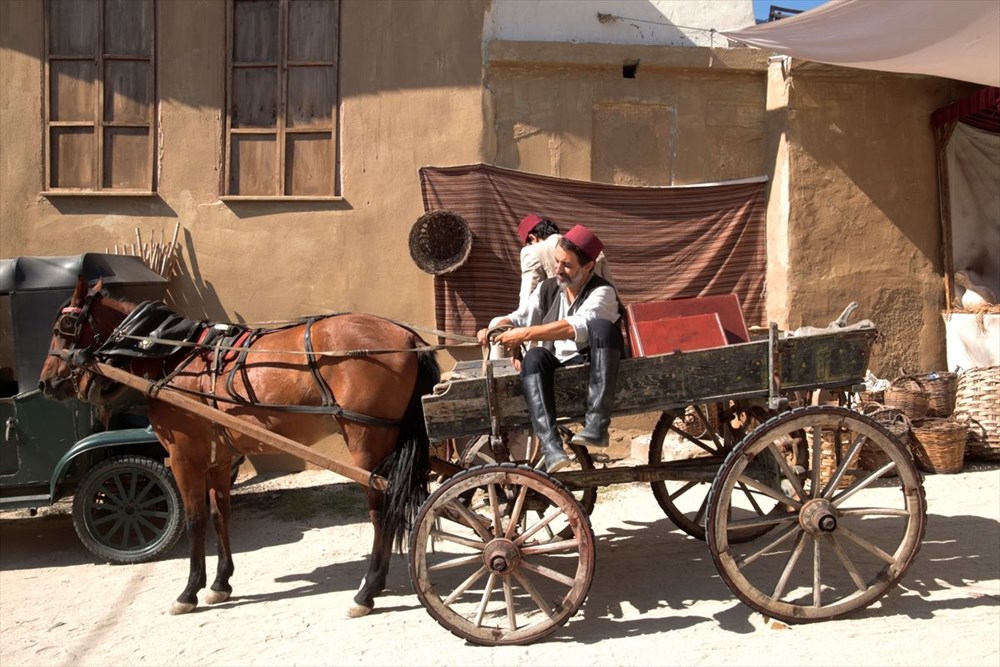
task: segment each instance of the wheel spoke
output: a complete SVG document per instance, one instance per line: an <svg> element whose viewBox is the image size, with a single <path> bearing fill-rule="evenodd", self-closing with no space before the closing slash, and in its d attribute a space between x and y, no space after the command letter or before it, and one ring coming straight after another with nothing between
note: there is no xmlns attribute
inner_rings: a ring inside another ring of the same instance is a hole
<svg viewBox="0 0 1000 667"><path fill-rule="evenodd" d="M488 606L489 600L492 595L497 575L494 573L490 573L475 616L475 624L478 628L482 626L482 621Z"/></svg>
<svg viewBox="0 0 1000 667"><path fill-rule="evenodd" d="M564 553L572 551L577 551L580 545L574 540L559 540L522 547L521 552L524 555L541 555L557 553Z"/></svg>
<svg viewBox="0 0 1000 667"><path fill-rule="evenodd" d="M489 532L486 526L483 525L483 521L481 516L472 512L461 503L456 500L452 500L447 503L447 507L455 512L462 518L465 525L473 530L482 538L484 542L488 542L493 537Z"/></svg>
<svg viewBox="0 0 1000 667"><path fill-rule="evenodd" d="M541 594L527 576L520 571L514 570L513 575L527 592L532 599L539 610L546 614L551 620L556 615L553 609L545 600Z"/></svg>
<svg viewBox="0 0 1000 667"><path fill-rule="evenodd" d="M678 490L668 495L671 500L676 500L680 496L687 492L693 487L699 484L701 482L693 481L689 481L682 485Z"/></svg>
<svg viewBox="0 0 1000 667"><path fill-rule="evenodd" d="M526 486L521 486L512 511L507 528L504 534L505 539L511 539L516 531L517 527L521 520L523 510L527 495L528 490Z"/></svg>
<svg viewBox="0 0 1000 667"><path fill-rule="evenodd" d="M850 466L856 459L865 443L865 438L859 434L852 444L847 454L837 467L836 471L827 484L823 492L822 497L828 499L833 495L838 488L841 481L847 472ZM834 438L835 442L834 451L837 452L841 451L839 445L842 433L839 431L834 431Z"/></svg>
<svg viewBox="0 0 1000 667"><path fill-rule="evenodd" d="M522 568L540 575L549 579L563 584L569 587L573 586L575 582L574 578L563 574L549 567L526 561L522 563Z"/></svg>
<svg viewBox="0 0 1000 667"><path fill-rule="evenodd" d="M765 546L750 556L735 559L736 564L741 568L752 563L762 556L766 555L777 546L786 541L795 534L795 531L800 529L797 522L781 533L773 540Z"/></svg>
<svg viewBox="0 0 1000 667"><path fill-rule="evenodd" d="M757 502L756 499L744 483L738 481L737 485L741 490L752 506L758 515L764 515L765 513ZM706 501L707 503L707 496Z"/></svg>
<svg viewBox="0 0 1000 667"><path fill-rule="evenodd" d="M514 540L515 545L521 546L529 538L543 528L547 526L558 517L564 513L559 506L552 506L547 514L537 523L528 529Z"/></svg>
<svg viewBox="0 0 1000 667"><path fill-rule="evenodd" d="M430 535L433 539L445 541L475 549L482 551L485 546L483 541L462 536L438 529L432 529Z"/></svg>
<svg viewBox="0 0 1000 667"><path fill-rule="evenodd" d="M834 534L826 534L825 540L841 562L860 592L866 591L867 586L857 567L846 552Z"/></svg>
<svg viewBox="0 0 1000 667"><path fill-rule="evenodd" d="M812 439L811 450L812 469L810 473L811 485L811 497L818 497L820 489L819 480L820 470L820 464L822 452L822 427L814 425L811 430Z"/></svg>
<svg viewBox="0 0 1000 667"><path fill-rule="evenodd" d="M813 538L813 606L818 608L822 606L821 560L821 548L819 539Z"/></svg>
<svg viewBox="0 0 1000 667"><path fill-rule="evenodd" d="M778 581L775 586L772 596L772 598L780 600L794 568L805 547L805 541L806 535L803 530L798 535L793 549Z"/></svg>
<svg viewBox="0 0 1000 667"><path fill-rule="evenodd" d="M790 497L778 490L776 490L748 476L740 475L737 482L748 486L756 490L762 494L768 496L782 504L791 506L796 508L800 508L802 503Z"/></svg>
<svg viewBox="0 0 1000 667"><path fill-rule="evenodd" d="M109 479L104 481L101 485L105 502L120 507L125 504L125 499L121 494L121 487L112 485L112 480Z"/></svg>
<svg viewBox="0 0 1000 667"><path fill-rule="evenodd" d="M461 596L473 585L487 573L487 568L483 564L465 580L446 598L442 601L446 605L450 605Z"/></svg>
<svg viewBox="0 0 1000 667"><path fill-rule="evenodd" d="M443 570L482 562L482 558L481 554L472 554L474 555L461 556L442 561L428 566L429 571Z"/></svg>
<svg viewBox="0 0 1000 667"><path fill-rule="evenodd" d="M838 526L838 533L851 541L861 548L867 551L881 560L888 564L894 564L896 559L876 545L873 544L845 526Z"/></svg>
<svg viewBox="0 0 1000 667"><path fill-rule="evenodd" d="M487 485L488 497L492 515L493 525L493 535L499 535L504 534L503 524L496 486L497 485L492 483Z"/></svg>
<svg viewBox="0 0 1000 667"><path fill-rule="evenodd" d="M503 590L509 629L513 631L517 629L516 611L515 611L512 587L510 581L510 577L503 577Z"/></svg>
<svg viewBox="0 0 1000 667"><path fill-rule="evenodd" d="M768 445L768 450L778 465L784 479L788 480L792 487L797 499L802 500L805 496L805 492L798 476L786 459L780 453L773 442Z"/></svg>
<svg viewBox="0 0 1000 667"><path fill-rule="evenodd" d="M908 510L903 509L876 507L859 507L839 510L840 516L853 516L868 517L887 516L908 517L910 514Z"/></svg>

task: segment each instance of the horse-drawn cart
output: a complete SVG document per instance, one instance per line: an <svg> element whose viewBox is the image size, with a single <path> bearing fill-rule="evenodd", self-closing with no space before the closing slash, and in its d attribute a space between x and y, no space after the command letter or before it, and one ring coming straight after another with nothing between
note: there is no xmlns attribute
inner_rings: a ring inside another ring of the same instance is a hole
<svg viewBox="0 0 1000 667"><path fill-rule="evenodd" d="M885 594L904 576L920 546L927 518L921 479L907 451L890 432L871 419L843 406L797 405L820 389L849 391L862 381L877 332L870 325L836 328L811 335L783 336L772 326L767 336L749 342L622 361L615 402L617 415L663 411L647 465L596 469L587 451L571 445L581 469L549 475L530 466L530 452L511 455L502 435L530 423L518 377L509 366L486 364L477 378L456 376L436 386L437 364L413 330L369 315L312 317L279 329L238 332L205 344L203 334L231 328L185 320L159 306L112 300L81 278L69 303L60 311L41 381L48 394L102 396L121 384L139 390L149 399L151 424L170 454L185 501L191 556L188 583L170 612L191 612L205 583L206 489L219 539L219 565L207 599L210 604L229 600L233 567L229 538L229 461L236 455L272 449L292 454L385 493L369 495L370 513L376 528L369 568L349 614L366 615L383 589L392 540L398 538L431 468L441 483L417 511L409 535L410 575L418 596L431 615L454 634L480 644L526 644L551 634L583 605L595 571L595 540L588 517L597 487L624 482L649 482L667 513L688 533L705 536L718 572L737 597L766 616L792 622L819 621L865 607ZM703 404L724 404L743 426L726 425L724 439L694 440L705 456L662 461L662 437L680 409ZM568 422L583 417L588 368L577 366L557 370L557 411ZM440 459L426 465L427 442L486 435L458 462ZM314 438L336 424L343 430L354 466L310 450ZM155 312L155 328L141 317ZM165 349L150 359L143 351Z"/></svg>
<svg viewBox="0 0 1000 667"><path fill-rule="evenodd" d="M773 326L768 337L740 345L622 361L615 403L615 415L665 410L658 432L686 407L709 403L728 404L746 421L760 423L740 440L699 442L704 456L676 461L658 461L661 449L655 447L649 465L596 469L587 461L582 470L550 474L512 463L474 467L446 480L422 507L410 537L411 577L423 604L440 623L457 635L481 644L527 643L547 635L568 620L584 602L595 568L595 543L586 510L571 493L623 482L649 482L662 492L665 481L679 482L679 492L662 494L682 528L696 534L701 527L720 576L738 597L765 616L792 622L819 621L865 607L890 590L907 571L919 547L925 528L925 505L921 479L906 449L876 422L846 407L819 405L788 409L820 389L849 389L863 379L876 333L873 328L845 329L798 337L781 337ZM481 377L452 380L423 399L426 424L432 441L491 432L495 459L505 459L501 433L530 423L517 374L485 372ZM558 413L570 421L584 417L588 368L579 366L561 369L556 381Z"/></svg>

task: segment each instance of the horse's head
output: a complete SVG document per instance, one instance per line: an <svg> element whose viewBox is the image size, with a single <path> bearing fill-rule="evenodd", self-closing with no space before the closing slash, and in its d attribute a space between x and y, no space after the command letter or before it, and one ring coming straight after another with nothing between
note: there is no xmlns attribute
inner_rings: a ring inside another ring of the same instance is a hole
<svg viewBox="0 0 1000 667"><path fill-rule="evenodd" d="M105 404L113 401L121 395L124 387L108 381L88 370L86 366L94 351L102 345L126 315L129 304L108 298L101 280L90 290L85 278L81 276L70 299L60 310L55 320L48 356L40 374L39 387L46 396L58 400L68 400L74 396L95 404Z"/></svg>

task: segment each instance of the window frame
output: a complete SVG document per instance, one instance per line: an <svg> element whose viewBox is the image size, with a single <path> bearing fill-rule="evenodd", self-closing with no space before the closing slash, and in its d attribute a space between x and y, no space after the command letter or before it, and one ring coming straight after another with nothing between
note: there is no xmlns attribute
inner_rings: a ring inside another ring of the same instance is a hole
<svg viewBox="0 0 1000 667"><path fill-rule="evenodd" d="M44 135L44 178L42 194L46 196L131 197L156 195L157 185L157 149L159 89L157 71L157 30L159 14L158 0L141 0L149 4L151 20L148 57L105 54L107 32L105 24L107 0L95 0L98 7L97 28L98 48L93 56L71 55L52 55L51 50L52 12L52 0L45 0L43 9L44 89L43 93ZM150 76L150 95L147 123L105 120L105 101L106 81L105 64L109 61L146 62ZM92 121L54 121L51 103L52 81L52 62L94 62L94 107ZM105 135L107 128L147 128L147 168L148 178L143 187L133 188L104 186L106 149ZM65 127L93 128L94 147L89 156L95 174L93 187L53 187L53 129Z"/></svg>
<svg viewBox="0 0 1000 667"><path fill-rule="evenodd" d="M341 143L340 134L341 120L340 69L342 0L336 0L337 41L333 61L294 61L292 67L333 66L334 74L329 126L313 126L306 128L291 129L287 128L289 61L288 57L290 0L278 0L278 64L235 60L235 8L238 0L226 0L226 86L221 188L220 201L342 201L340 171L341 163L340 159ZM329 134L332 145L330 164L330 195L305 195L285 194L288 188L286 140L290 134ZM233 127L233 85L234 73L238 68L276 68L277 80L276 120L274 127ZM231 189L233 136L267 135L275 138L277 156L274 176L274 189L280 194L232 194Z"/></svg>

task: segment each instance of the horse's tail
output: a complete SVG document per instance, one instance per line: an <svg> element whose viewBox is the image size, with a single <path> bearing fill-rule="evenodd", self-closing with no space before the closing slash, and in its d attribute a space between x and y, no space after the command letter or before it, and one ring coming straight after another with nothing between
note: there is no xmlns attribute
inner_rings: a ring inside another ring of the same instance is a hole
<svg viewBox="0 0 1000 667"><path fill-rule="evenodd" d="M440 380L440 370L434 351L421 351L417 353L418 371L415 387L401 424L396 449L373 471L388 478L388 487L384 493L382 517L382 540L391 540L400 551L418 510L428 495L427 485L430 468L430 445L424 420L421 397L432 392L433 388Z"/></svg>

